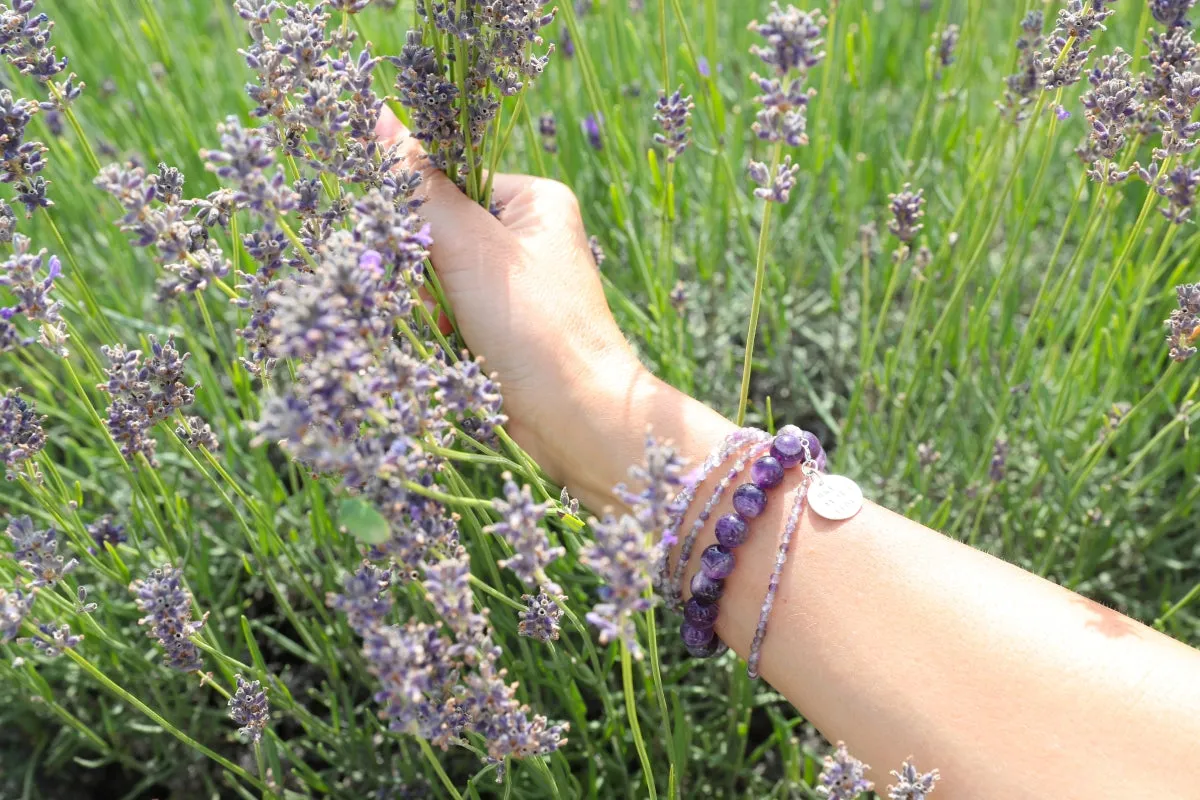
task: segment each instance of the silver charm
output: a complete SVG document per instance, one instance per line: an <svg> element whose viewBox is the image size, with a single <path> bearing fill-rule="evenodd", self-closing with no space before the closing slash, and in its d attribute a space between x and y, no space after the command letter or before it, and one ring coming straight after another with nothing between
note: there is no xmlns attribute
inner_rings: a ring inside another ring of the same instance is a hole
<svg viewBox="0 0 1200 800"><path fill-rule="evenodd" d="M838 521L852 518L863 506L863 493L854 481L844 476L828 474L818 474L813 477L812 484L808 490L807 500L810 507L817 515L829 520Z"/></svg>

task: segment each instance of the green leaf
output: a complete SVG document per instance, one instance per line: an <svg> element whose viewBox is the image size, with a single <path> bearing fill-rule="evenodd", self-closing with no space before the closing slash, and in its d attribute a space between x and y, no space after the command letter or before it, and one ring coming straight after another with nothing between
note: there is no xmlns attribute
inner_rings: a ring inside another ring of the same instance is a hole
<svg viewBox="0 0 1200 800"><path fill-rule="evenodd" d="M378 544L384 542L390 535L389 523L372 505L358 498L343 498L337 504L337 518L340 528L365 544Z"/></svg>

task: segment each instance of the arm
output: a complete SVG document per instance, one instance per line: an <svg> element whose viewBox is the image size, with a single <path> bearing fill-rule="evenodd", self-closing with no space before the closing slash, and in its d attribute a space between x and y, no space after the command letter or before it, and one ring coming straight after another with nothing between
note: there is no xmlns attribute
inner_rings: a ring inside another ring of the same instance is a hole
<svg viewBox="0 0 1200 800"><path fill-rule="evenodd" d="M805 514L791 552L763 652L762 675L832 740L844 739L856 755L875 765L878 780L911 753L924 768L939 767L945 777L938 790L947 797L1189 797L1200 783L1200 653L1101 606L869 503L855 518L839 524ZM609 490L641 456L645 428L673 441L690 462L699 463L733 428L732 422L655 378L639 365L609 313L573 195L563 184L521 176L496 176L496 196L506 206L499 221L461 195L440 173L426 172L424 215L433 227L432 260L465 339L499 373L513 436L550 474L595 509L612 503ZM786 508L782 487L755 523L721 603L718 633L743 657L747 654ZM380 139L403 142L413 165L421 152L390 115L383 117ZM710 525L695 552L714 540Z"/></svg>

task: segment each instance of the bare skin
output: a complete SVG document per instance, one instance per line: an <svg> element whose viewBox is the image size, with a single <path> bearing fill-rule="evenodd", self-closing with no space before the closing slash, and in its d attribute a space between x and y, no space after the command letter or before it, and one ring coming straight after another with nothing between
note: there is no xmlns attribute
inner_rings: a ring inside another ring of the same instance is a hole
<svg viewBox="0 0 1200 800"><path fill-rule="evenodd" d="M855 518L835 524L805 512L784 574L761 661L761 675L829 738L876 767L871 778L886 786L889 771L911 754L922 769L940 768L939 798L1200 798L1200 652L1104 607L869 502ZM440 173L425 171L423 216L432 224L434 266L465 340L500 376L512 435L551 475L594 509L614 503L609 491L640 457L645 429L671 441L691 463L699 463L734 428L732 421L657 379L640 365L612 317L592 260L574 194L561 183L525 176L497 175L496 196L506 205L499 221L465 197ZM743 658L748 652L787 507L783 488L774 491L766 513L756 520L721 603L718 633ZM383 142L402 142L412 166L419 166L420 148L386 111L378 129ZM698 540L696 553L715 540L710 524Z"/></svg>

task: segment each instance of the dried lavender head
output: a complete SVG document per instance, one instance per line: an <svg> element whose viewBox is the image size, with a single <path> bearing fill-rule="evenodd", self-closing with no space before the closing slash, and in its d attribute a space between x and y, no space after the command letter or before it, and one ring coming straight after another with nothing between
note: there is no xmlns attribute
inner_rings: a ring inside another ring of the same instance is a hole
<svg viewBox="0 0 1200 800"><path fill-rule="evenodd" d="M818 796L832 800L852 800L873 789L873 783L865 778L865 772L869 766L850 755L844 743L839 741L834 753L824 756L824 767L819 779Z"/></svg>
<svg viewBox="0 0 1200 800"><path fill-rule="evenodd" d="M565 554L565 548L551 546L547 532L540 524L550 504L533 502L530 486L517 486L510 473L504 473L504 499L498 498L491 501L500 518L497 522L486 527L485 531L505 539L513 550L513 556L500 562L501 566L511 569L526 584L548 584L555 593L558 588L548 582L545 569L551 562Z"/></svg>
<svg viewBox="0 0 1200 800"><path fill-rule="evenodd" d="M796 183L796 176L799 170L799 165L792 163L791 155L786 155L772 176L766 164L751 161L748 167L748 173L752 181L760 186L754 190L754 195L768 202L783 203L789 202L790 193Z"/></svg>
<svg viewBox="0 0 1200 800"><path fill-rule="evenodd" d="M777 76L782 77L795 70L803 74L818 64L824 57L822 32L826 21L819 10L802 11L790 5L783 11L777 2L773 2L764 23L752 22L748 28L766 39L765 45L754 45L750 51L771 68Z"/></svg>
<svg viewBox="0 0 1200 800"><path fill-rule="evenodd" d="M31 239L19 233L13 235L12 252L0 265L0 287L6 287L15 300L13 305L0 307L0 352L5 352L33 340L16 338L14 318L20 317L31 323L40 323L39 343L64 358L67 354L64 344L68 337L66 325L60 313L62 304L51 297L55 282L62 272L61 264L56 255L46 260L46 249L31 254ZM12 332L5 336L4 331L11 328Z"/></svg>
<svg viewBox="0 0 1200 800"><path fill-rule="evenodd" d="M558 640L560 636L562 610L555 598L542 589L537 595L523 594L522 599L526 604L526 610L518 612L518 635L530 637L544 643Z"/></svg>
<svg viewBox="0 0 1200 800"><path fill-rule="evenodd" d="M688 146L691 129L689 124L691 110L694 106L691 96L682 97L682 89L677 89L674 93L668 96L665 90L661 91L659 99L656 103L654 119L662 128L662 132L654 134L654 141L659 144L665 146L667 152L666 159L668 163L673 162Z"/></svg>
<svg viewBox="0 0 1200 800"><path fill-rule="evenodd" d="M52 527L38 530L29 516L11 518L6 532L13 544L13 558L34 576L28 585L32 588L52 587L78 566L78 560L74 558L69 559L57 553L59 543L56 529Z"/></svg>
<svg viewBox="0 0 1200 800"><path fill-rule="evenodd" d="M25 593L18 589L9 590L0 586L0 642L8 642L16 638L24 621L29 614L35 599L34 593Z"/></svg>
<svg viewBox="0 0 1200 800"><path fill-rule="evenodd" d="M207 618L207 613L198 621L192 619L192 596L183 583L181 571L169 564L151 572L146 578L135 581L130 585L138 608L147 615L138 620L138 624L147 627L147 636L158 641L167 653L164 662L167 666L186 672L202 670L203 662L199 649L188 639L202 628Z"/></svg>
<svg viewBox="0 0 1200 800"><path fill-rule="evenodd" d="M94 543L93 552L104 552L106 545L116 546L126 541L125 526L119 523L114 515L107 514L98 518L86 528Z"/></svg>
<svg viewBox="0 0 1200 800"><path fill-rule="evenodd" d="M1150 11L1156 21L1170 29L1191 27L1191 21L1187 19L1187 15L1195 4L1197 0L1149 0Z"/></svg>
<svg viewBox="0 0 1200 800"><path fill-rule="evenodd" d="M22 398L16 389L13 389L0 396L0 464L2 462L7 480L15 480L24 463L30 460L44 447L47 440L41 425L46 419L45 415L38 415L32 403Z"/></svg>
<svg viewBox="0 0 1200 800"><path fill-rule="evenodd" d="M1200 283L1193 283L1176 286L1178 306L1164 323L1170 329L1166 340L1170 346L1169 354L1173 361L1181 362L1190 358L1197 353L1196 341L1200 338Z"/></svg>
<svg viewBox="0 0 1200 800"><path fill-rule="evenodd" d="M888 228L891 233L904 243L912 242L923 226L919 221L924 215L924 201L923 188L912 192L911 184L905 183L900 193L889 194L891 217L888 221Z"/></svg>
<svg viewBox="0 0 1200 800"><path fill-rule="evenodd" d="M392 607L392 599L389 589L393 576L391 570L378 568L368 562L364 561L359 570L346 576L342 583L343 590L341 594L329 593L325 596L327 605L346 614L351 629L364 636L368 630L382 626Z"/></svg>
<svg viewBox="0 0 1200 800"><path fill-rule="evenodd" d="M934 791L935 784L940 778L940 774L937 768L927 773L919 773L914 765L910 760L906 760L903 764L900 771L892 771L891 774L897 778L897 784L889 786L888 793L889 800L923 800Z"/></svg>
<svg viewBox="0 0 1200 800"><path fill-rule="evenodd" d="M259 742L269 721L269 706L267 697L259 681L247 681L240 675L236 676L237 686L236 691L228 702L230 718L239 725L238 734L248 743L255 744Z"/></svg>

